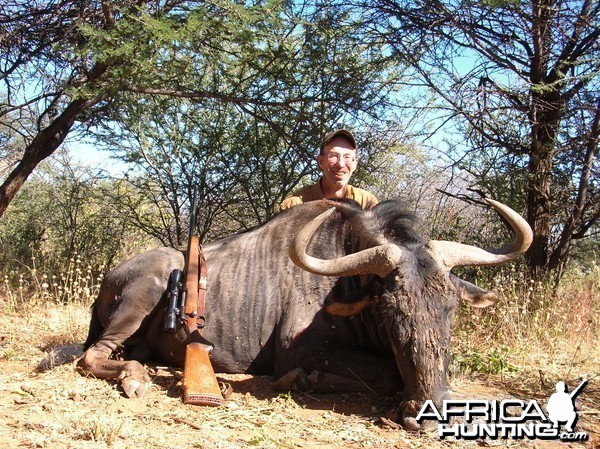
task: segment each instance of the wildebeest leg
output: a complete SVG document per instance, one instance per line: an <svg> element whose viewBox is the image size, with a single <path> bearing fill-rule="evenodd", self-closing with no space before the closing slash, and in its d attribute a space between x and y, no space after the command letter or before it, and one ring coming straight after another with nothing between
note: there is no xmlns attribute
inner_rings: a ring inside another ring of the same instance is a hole
<svg viewBox="0 0 600 449"><path fill-rule="evenodd" d="M294 389L303 390L308 390L320 393L358 392L369 393L375 393L387 395L394 395L402 391L403 384L394 360L374 355L361 353L356 351L337 351L336 360L316 359L306 360L299 364L303 367L293 368L276 380L274 384L275 388L286 391Z"/></svg>
<svg viewBox="0 0 600 449"><path fill-rule="evenodd" d="M101 378L119 379L126 396L142 396L148 391L150 378L144 367L137 361L121 361L109 359L116 349L124 347L129 355L138 359L148 352L148 329L152 320L161 316L163 310L160 306L167 284L169 276L173 269L183 266L183 258L180 252L164 248L144 253L114 268L104 279L97 299L94 306L90 331L86 345L91 345L78 361L78 367L85 374Z"/></svg>
<svg viewBox="0 0 600 449"><path fill-rule="evenodd" d="M93 376L99 378L115 378L119 380L124 391L129 398L134 396L141 397L147 392L150 384L150 378L144 367L138 362L134 360L126 361L110 360L109 357L113 353L117 346L112 342L101 340L89 348L81 357L77 362L77 366L84 374Z"/></svg>
<svg viewBox="0 0 600 449"><path fill-rule="evenodd" d="M284 391L296 390L305 391L311 391L319 393L332 393L351 392L374 393L381 393L381 391L376 391L361 379L347 377L337 374L315 370L308 372L301 368L295 368L278 379L274 383L274 387L279 390Z"/></svg>
<svg viewBox="0 0 600 449"><path fill-rule="evenodd" d="M77 362L78 369L85 374L100 378L113 378L119 380L125 393L129 397L135 396L142 397L147 391L150 385L150 378L144 367L138 361L132 360L128 361L110 360L112 353L126 342L130 347L139 349L144 343L131 336L142 334L147 326L144 322L148 318L147 314L132 307L127 307L128 301L124 299L118 312L111 315L109 323L95 342L86 351Z"/></svg>

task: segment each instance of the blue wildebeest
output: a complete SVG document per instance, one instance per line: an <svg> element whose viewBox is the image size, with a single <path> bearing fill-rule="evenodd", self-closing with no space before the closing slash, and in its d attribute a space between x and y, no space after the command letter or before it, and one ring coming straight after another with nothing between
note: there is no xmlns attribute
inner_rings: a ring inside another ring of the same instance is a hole
<svg viewBox="0 0 600 449"><path fill-rule="evenodd" d="M414 419L424 400L431 399L438 403L449 396L447 374L450 351L451 318L460 298L479 308L495 303L497 295L458 278L450 272L453 267L501 264L525 252L532 240L531 230L525 220L507 206L487 200L514 230L514 240L503 248L487 250L455 242L425 239L418 220L397 201L387 201L366 212L351 204L325 200L306 203L283 212L261 227L204 246L208 269L207 320L203 335L216 346L212 361L216 373L272 373L277 387L288 390L298 381L315 392L374 390L386 394L402 393L398 409L401 424L411 429L420 428ZM115 267L106 276L95 304L85 352L78 362L79 370L99 378L118 378L127 396L143 396L149 385L149 376L139 361L157 361L182 367L188 337L184 330L168 335L163 330L167 285L171 271L184 266L184 255L177 249L161 248L145 252ZM124 350L126 360L112 360L110 355L119 348Z"/></svg>

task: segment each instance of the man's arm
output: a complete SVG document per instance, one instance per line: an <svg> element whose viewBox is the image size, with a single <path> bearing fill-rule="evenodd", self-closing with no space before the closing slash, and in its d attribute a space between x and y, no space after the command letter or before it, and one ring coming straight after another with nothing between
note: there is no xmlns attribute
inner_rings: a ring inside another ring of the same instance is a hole
<svg viewBox="0 0 600 449"><path fill-rule="evenodd" d="M287 198L280 204L279 208L279 212L283 211L292 207L303 203L302 197L298 196L291 196Z"/></svg>
<svg viewBox="0 0 600 449"><path fill-rule="evenodd" d="M379 202L375 195L368 191L360 188L353 187L353 191L352 192L354 200L359 203L362 209L367 210L371 209L376 206Z"/></svg>

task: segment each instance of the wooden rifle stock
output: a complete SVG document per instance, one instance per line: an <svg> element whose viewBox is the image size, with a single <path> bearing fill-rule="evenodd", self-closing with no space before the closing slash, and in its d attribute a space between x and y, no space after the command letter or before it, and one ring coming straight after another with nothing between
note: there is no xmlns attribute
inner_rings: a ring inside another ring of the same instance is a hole
<svg viewBox="0 0 600 449"><path fill-rule="evenodd" d="M188 242L188 248L185 269L186 280L185 284L186 294L184 313L188 333L190 340L186 347L183 377L183 402L187 404L218 406L224 404L224 398L217 380L209 357L213 347L210 343L203 338L201 331L204 326L204 296L206 289L206 264L198 236L191 235Z"/></svg>

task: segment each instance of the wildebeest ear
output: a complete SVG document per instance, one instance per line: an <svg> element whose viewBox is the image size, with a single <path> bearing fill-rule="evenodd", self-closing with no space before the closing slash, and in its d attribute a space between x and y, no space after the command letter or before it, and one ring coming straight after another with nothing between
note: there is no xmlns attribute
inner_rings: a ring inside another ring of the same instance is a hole
<svg viewBox="0 0 600 449"><path fill-rule="evenodd" d="M377 298L364 297L363 299L350 303L334 302L325 306L325 311L330 314L336 316L347 317L355 315L361 312L365 308L371 304L377 301Z"/></svg>
<svg viewBox="0 0 600 449"><path fill-rule="evenodd" d="M472 307L483 308L493 305L498 301L499 297L496 293L479 287L452 274L450 274L451 280L456 288L459 297L469 303Z"/></svg>

